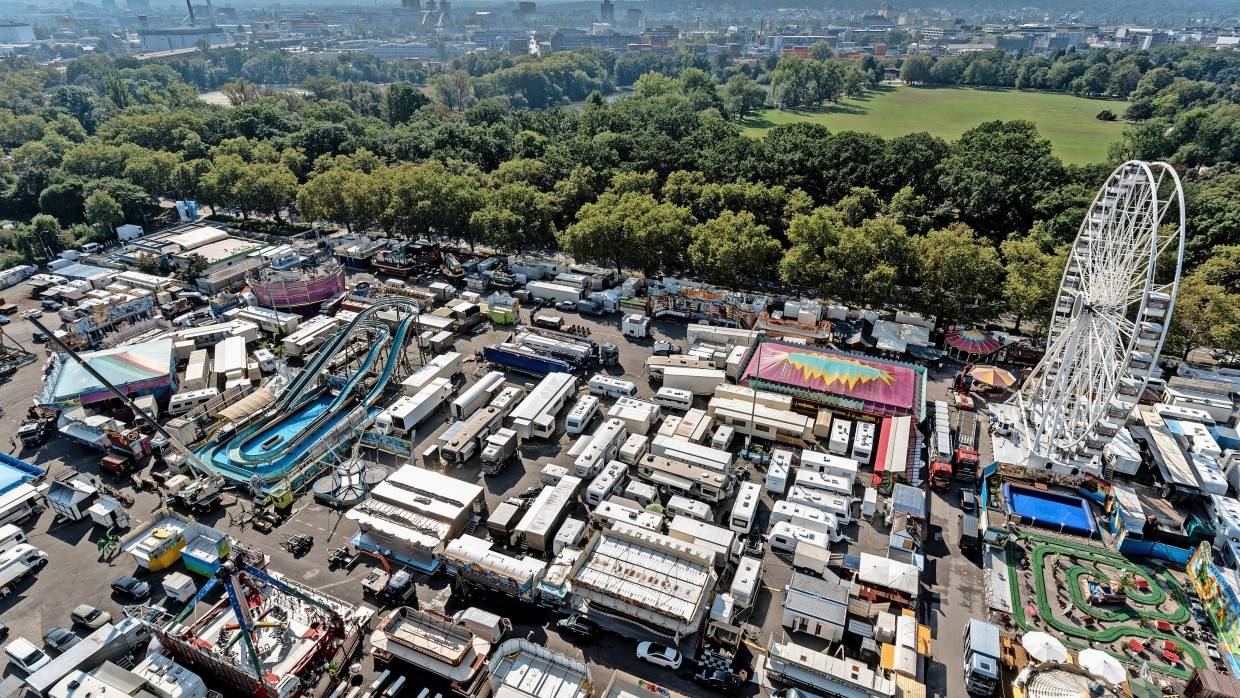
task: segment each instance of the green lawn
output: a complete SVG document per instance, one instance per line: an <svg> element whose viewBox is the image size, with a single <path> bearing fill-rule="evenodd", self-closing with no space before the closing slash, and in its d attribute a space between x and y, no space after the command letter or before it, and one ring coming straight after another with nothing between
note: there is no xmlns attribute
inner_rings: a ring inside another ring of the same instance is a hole
<svg viewBox="0 0 1240 698"><path fill-rule="evenodd" d="M1041 133L1052 141L1054 153L1066 163L1082 164L1105 161L1109 144L1119 139L1124 123L1100 121L1094 117L1105 108L1119 114L1127 105L1121 102L1080 98L1071 95L1010 90L943 87L884 86L858 99L845 99L840 104L818 110L766 110L742 123L746 135L759 137L776 125L805 121L823 124L833 131L863 131L889 138L923 130L951 141L982 121L1023 119L1033 121Z"/></svg>

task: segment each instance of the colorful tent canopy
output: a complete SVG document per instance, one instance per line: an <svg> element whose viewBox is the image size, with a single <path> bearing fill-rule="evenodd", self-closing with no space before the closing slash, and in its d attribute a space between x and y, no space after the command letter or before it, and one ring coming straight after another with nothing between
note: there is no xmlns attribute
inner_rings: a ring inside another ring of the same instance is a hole
<svg viewBox="0 0 1240 698"><path fill-rule="evenodd" d="M987 333L976 329L970 329L947 334L946 341L949 346L967 354L984 355L993 352L1001 346L1000 342Z"/></svg>
<svg viewBox="0 0 1240 698"><path fill-rule="evenodd" d="M975 381L989 385L999 387L1009 387L1013 385L1017 382L1017 378L1010 372L994 366L977 366L970 371L968 375Z"/></svg>

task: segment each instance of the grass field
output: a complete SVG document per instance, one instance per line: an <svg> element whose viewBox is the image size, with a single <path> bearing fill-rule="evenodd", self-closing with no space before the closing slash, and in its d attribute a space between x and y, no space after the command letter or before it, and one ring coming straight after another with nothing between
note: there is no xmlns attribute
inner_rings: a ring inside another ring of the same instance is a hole
<svg viewBox="0 0 1240 698"><path fill-rule="evenodd" d="M858 99L845 99L840 104L820 110L766 110L742 123L746 135L758 137L774 126L803 121L821 123L833 131L855 131L868 132L887 138L923 131L951 140L957 139L966 130L984 121L1025 119L1035 122L1040 133L1052 142L1054 153L1066 163L1084 164L1105 161L1109 144L1119 139L1124 123L1100 121L1094 117L1105 108L1119 113L1127 105L1115 101L1087 99L1069 95L1008 90L937 87L884 86Z"/></svg>

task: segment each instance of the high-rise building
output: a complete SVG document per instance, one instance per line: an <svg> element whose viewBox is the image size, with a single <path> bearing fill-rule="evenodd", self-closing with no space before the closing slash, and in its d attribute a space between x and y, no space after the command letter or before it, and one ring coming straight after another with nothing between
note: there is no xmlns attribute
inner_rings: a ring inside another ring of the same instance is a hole
<svg viewBox="0 0 1240 698"><path fill-rule="evenodd" d="M402 8L408 10L416 12L422 11L421 0L401 0Z"/></svg>
<svg viewBox="0 0 1240 698"><path fill-rule="evenodd" d="M614 20L614 5L612 0L602 0L600 11L600 21L606 23L612 23Z"/></svg>

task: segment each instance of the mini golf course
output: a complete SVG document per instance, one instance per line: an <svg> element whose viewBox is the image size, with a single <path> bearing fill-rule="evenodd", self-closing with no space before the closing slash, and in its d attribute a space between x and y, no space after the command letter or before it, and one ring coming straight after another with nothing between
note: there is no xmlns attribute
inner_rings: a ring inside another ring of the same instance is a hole
<svg viewBox="0 0 1240 698"><path fill-rule="evenodd" d="M1018 553L1015 544L1009 544L1007 557L1015 623L1024 631L1053 630L1059 633L1066 646L1079 650L1090 646L1105 651L1126 664L1139 667L1146 661L1151 669L1184 680L1189 678L1193 665L1210 671L1211 665L1198 648L1175 634L1175 627L1191 619L1186 596L1169 570L1151 573L1117 553L1106 549L1026 532L1019 534L1028 553L1033 580L1032 590L1022 586L1023 570L1017 565ZM1090 603L1082 589L1086 581L1119 584L1122 578L1128 582L1123 590L1126 602L1097 606ZM1055 592L1066 587L1072 600L1066 612L1082 619L1081 625L1063 619L1064 612L1054 613L1053 605L1063 606ZM1174 653L1180 657L1180 664L1171 664L1164 660L1162 650L1165 642L1175 643ZM1136 654L1124 648L1130 640L1150 641L1151 647ZM1051 573L1052 579L1046 579L1048 563L1058 570L1058 558L1065 558L1071 562L1066 569ZM1158 631L1142 624L1155 625L1159 620L1171 624L1171 631ZM1031 604L1037 608L1036 618L1030 618L1026 606ZM1168 601L1174 605L1173 610L1164 611L1159 608ZM1137 579L1144 581L1145 589L1137 586Z"/></svg>

